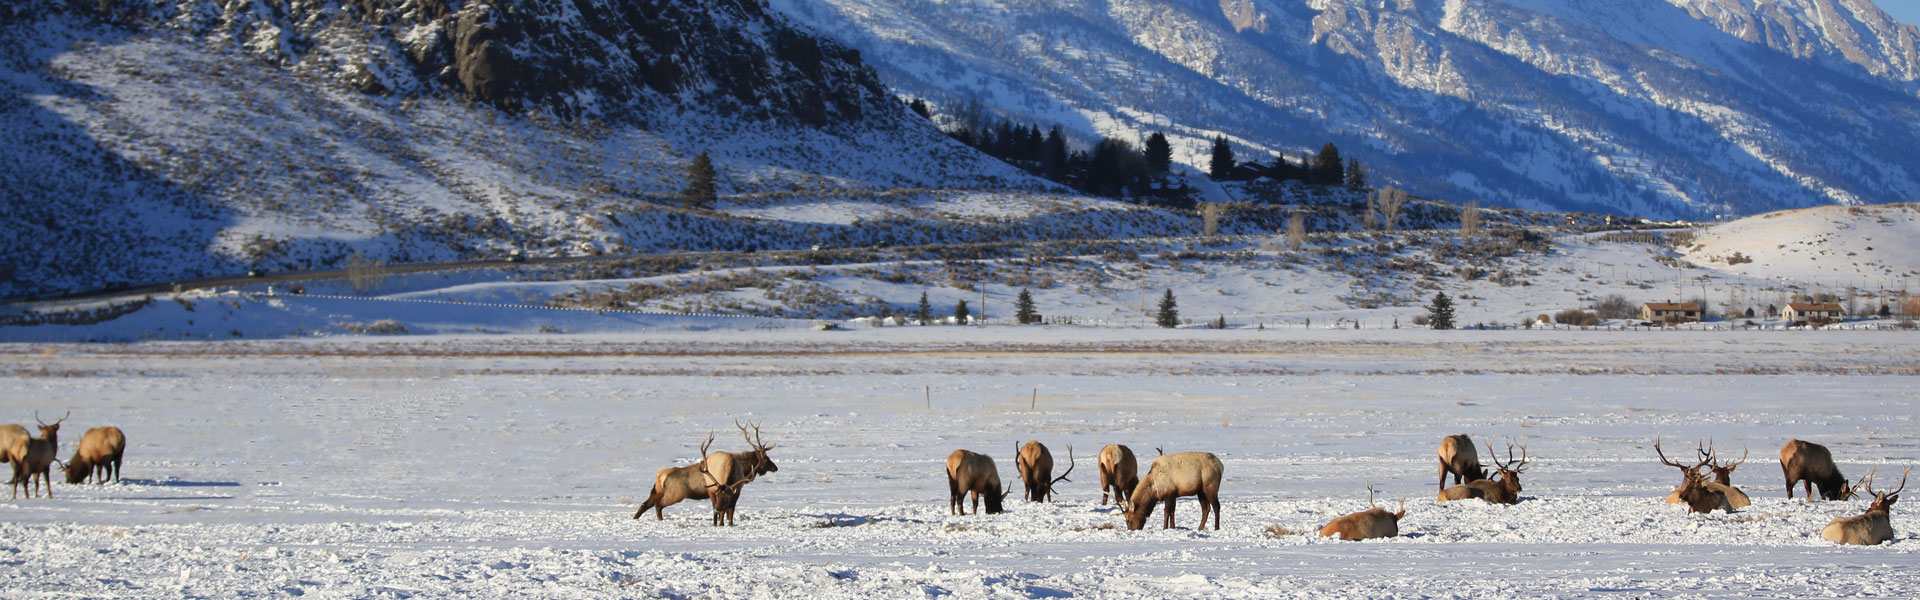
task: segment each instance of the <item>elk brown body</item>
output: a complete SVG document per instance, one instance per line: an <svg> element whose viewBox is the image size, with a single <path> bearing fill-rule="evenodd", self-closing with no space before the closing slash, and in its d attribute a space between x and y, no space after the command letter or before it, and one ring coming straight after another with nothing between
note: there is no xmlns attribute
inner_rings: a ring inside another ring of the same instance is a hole
<svg viewBox="0 0 1920 600"><path fill-rule="evenodd" d="M1099 464L1102 494L1101 505L1107 505L1110 491L1113 503L1117 505L1125 504L1127 496L1138 483L1137 459L1128 446L1118 444L1108 444L1099 454Z"/></svg>
<svg viewBox="0 0 1920 600"><path fill-rule="evenodd" d="M1526 446L1520 446L1523 455L1516 460L1512 456L1513 444L1508 445L1508 461L1501 463L1489 442L1488 447L1490 456L1494 456L1498 479L1483 479L1454 486L1441 491L1436 498L1438 502L1456 501L1476 498L1495 504L1517 504L1519 498L1518 494L1523 490L1519 476L1529 461L1526 455Z"/></svg>
<svg viewBox="0 0 1920 600"><path fill-rule="evenodd" d="M1336 537L1343 540L1355 541L1368 539L1398 537L1397 523L1406 515L1404 499L1401 503L1399 512L1391 513L1380 507L1374 505L1372 489L1369 487L1369 510L1353 513L1334 519L1318 533L1323 537Z"/></svg>
<svg viewBox="0 0 1920 600"><path fill-rule="evenodd" d="M1779 453L1789 499L1793 497L1793 488L1796 483L1804 483L1806 501L1813 501L1813 489L1817 486L1823 499L1830 500L1844 500L1853 496L1853 490L1847 485L1847 481L1833 461L1830 451L1823 445L1796 439L1786 442Z"/></svg>
<svg viewBox="0 0 1920 600"><path fill-rule="evenodd" d="M1047 447L1036 440L1031 440L1019 448L1016 457L1016 468L1023 485L1026 499L1031 502L1041 502L1050 500L1053 459Z"/></svg>
<svg viewBox="0 0 1920 600"><path fill-rule="evenodd" d="M1822 538L1836 543L1854 545L1876 545L1891 540L1895 534L1890 521L1890 510L1906 484L1906 478L1913 468L1909 467L1903 474L1899 488L1890 492L1874 493L1869 483L1865 491L1874 497L1867 511L1862 514L1835 518L1820 532Z"/></svg>
<svg viewBox="0 0 1920 600"><path fill-rule="evenodd" d="M758 476L778 471L777 465L769 458L768 453L774 446L764 443L757 424L752 425L752 432L748 433L748 426L736 422L736 426L753 449L745 452L720 452L706 453L707 445L702 446L703 460L695 466L701 470L701 477L714 508L713 525L735 525L735 515L739 498L746 484L756 480Z"/></svg>
<svg viewBox="0 0 1920 600"><path fill-rule="evenodd" d="M1201 520L1195 530L1205 529L1207 516L1212 513L1215 530L1219 529L1220 515L1219 490L1223 469L1222 464L1214 454L1206 452L1183 452L1157 457L1131 493L1123 510L1129 531L1142 529L1158 503L1166 502L1163 528L1173 528L1176 499L1183 496L1196 496L1201 509Z"/></svg>
<svg viewBox="0 0 1920 600"><path fill-rule="evenodd" d="M632 518L639 519L649 508L655 512L657 520L663 519L662 508L687 500L697 500L708 499L710 495L701 468L706 461L716 461L715 467L729 468L716 463L725 459L714 455L700 461L686 466L662 468L657 471L654 484L647 499Z"/></svg>
<svg viewBox="0 0 1920 600"><path fill-rule="evenodd" d="M1654 446L1657 455L1663 464L1677 468L1681 471L1683 479L1679 487L1669 495L1670 500L1676 498L1682 503L1687 504L1691 513L1706 513L1716 510L1730 513L1733 509L1724 493L1709 486L1710 482L1700 471L1712 461L1712 453L1703 448L1697 449L1701 457L1699 462L1691 466L1674 461L1664 456L1660 441L1657 437Z"/></svg>
<svg viewBox="0 0 1920 600"><path fill-rule="evenodd" d="M56 458L58 443L58 432L61 424L70 413L50 425L40 421L36 413L35 417L41 432L41 436L16 440L11 448L6 450L12 467L13 478L10 486L13 498L17 498L21 488L28 488L30 498L35 496L40 487L44 485L46 497L52 498L50 469Z"/></svg>
<svg viewBox="0 0 1920 600"><path fill-rule="evenodd" d="M1003 501L1008 492L1002 492L1002 482L998 475L996 466L990 456L961 449L950 454L945 464L950 493L950 513L958 515L966 515L965 501L967 493L972 493L974 513L979 515L981 502L984 497L987 514L996 514L1004 512Z"/></svg>
<svg viewBox="0 0 1920 600"><path fill-rule="evenodd" d="M32 439L25 428L16 424L0 425L0 463L11 463L11 451L15 444L21 440Z"/></svg>
<svg viewBox="0 0 1920 600"><path fill-rule="evenodd" d="M1443 439L1438 449L1439 469L1439 485L1443 492L1446 488L1447 475L1452 474L1456 485L1464 484L1487 479L1485 470L1478 459L1477 452L1469 436L1462 434L1449 436Z"/></svg>
<svg viewBox="0 0 1920 600"><path fill-rule="evenodd" d="M81 484L90 477L100 484L106 483L109 479L118 480L126 441L123 432L115 426L89 428L83 435L74 453L63 468L68 484Z"/></svg>
<svg viewBox="0 0 1920 600"><path fill-rule="evenodd" d="M1743 491L1731 485L1731 473L1747 459L1745 452L1740 460L1729 464L1720 464L1710 445L1704 456L1707 460L1705 467L1714 473L1714 479L1700 484L1711 494L1717 494L1725 498L1725 511L1729 512L1751 506L1751 500ZM1689 503L1682 495L1682 488L1678 487L1664 499L1667 504Z"/></svg>

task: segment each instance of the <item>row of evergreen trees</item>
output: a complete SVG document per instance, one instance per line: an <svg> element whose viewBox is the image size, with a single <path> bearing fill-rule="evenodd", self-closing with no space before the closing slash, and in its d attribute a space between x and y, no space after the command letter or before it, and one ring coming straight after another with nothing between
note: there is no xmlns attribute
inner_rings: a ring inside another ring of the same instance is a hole
<svg viewBox="0 0 1920 600"><path fill-rule="evenodd" d="M1237 163L1233 148L1224 135L1214 138L1209 165L1209 176L1216 181L1250 180L1263 177L1280 181L1295 180L1318 185L1343 185L1356 189L1369 189L1367 170L1361 162L1352 158L1343 161L1338 149L1332 142L1326 143L1317 154L1302 156L1298 164L1289 162L1284 155L1275 155L1272 165L1255 162Z"/></svg>

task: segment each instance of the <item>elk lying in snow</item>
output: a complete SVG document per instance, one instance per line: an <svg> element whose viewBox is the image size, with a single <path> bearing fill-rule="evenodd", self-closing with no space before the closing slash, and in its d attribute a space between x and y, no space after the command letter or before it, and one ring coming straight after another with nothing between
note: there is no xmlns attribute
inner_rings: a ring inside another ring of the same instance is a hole
<svg viewBox="0 0 1920 600"><path fill-rule="evenodd" d="M1002 491L1002 482L998 475L996 466L990 456L961 449L950 454L945 465L950 492L950 512L957 515L966 515L965 497L968 492L972 493L974 513L979 515L981 500L985 499L987 514L996 514L1004 512L1003 501L1012 490Z"/></svg>
<svg viewBox="0 0 1920 600"><path fill-rule="evenodd" d="M1099 454L1099 464L1102 494L1101 505L1108 503L1109 490L1114 504L1125 504L1127 494L1138 484L1137 461L1134 454L1127 446L1118 444L1108 444Z"/></svg>
<svg viewBox="0 0 1920 600"><path fill-rule="evenodd" d="M1391 513L1375 505L1373 499L1374 491L1369 485L1369 509L1340 517L1333 520L1320 531L1319 535L1323 537L1337 537L1344 540L1362 540L1378 538L1398 537L1397 522L1405 516L1405 499L1401 500L1399 513Z"/></svg>
<svg viewBox="0 0 1920 600"><path fill-rule="evenodd" d="M40 421L36 411L35 416L42 436L16 440L6 453L12 466L13 478L11 482L12 497L17 499L20 488L28 488L30 498L35 496L40 485L45 485L47 498L52 498L50 472L52 463L56 461L59 426L70 413L50 425Z"/></svg>
<svg viewBox="0 0 1920 600"><path fill-rule="evenodd" d="M1166 502L1164 528L1173 528L1176 499L1182 496L1197 496L1201 510L1201 520L1196 530L1205 530L1208 513L1213 514L1214 529L1219 530L1220 515L1219 490L1223 469L1222 464L1214 454L1205 452L1183 452L1157 457L1131 493L1123 509L1129 531L1142 529L1157 503Z"/></svg>
<svg viewBox="0 0 1920 600"><path fill-rule="evenodd" d="M1706 513L1716 510L1729 513L1733 510L1725 493L1708 487L1710 482L1701 473L1702 468L1711 462L1711 454L1703 449L1697 449L1702 457L1699 463L1690 466L1675 462L1665 457L1660 445L1660 441L1657 437L1654 446L1662 463L1680 469L1683 476L1682 484L1670 495L1669 503L1673 503L1673 497L1687 504L1691 513Z"/></svg>
<svg viewBox="0 0 1920 600"><path fill-rule="evenodd" d="M74 453L63 469L68 484L79 484L92 477L101 485L110 479L118 480L125 444L125 437L117 427L107 426L88 429L83 435Z"/></svg>
<svg viewBox="0 0 1920 600"><path fill-rule="evenodd" d="M1053 484L1063 481L1071 481L1066 477L1076 465L1072 457L1072 448L1069 446L1070 458L1070 468L1058 478L1053 478L1051 474L1054 465L1051 453L1044 445L1035 440L1030 440L1025 446L1017 449L1016 456L1016 465L1019 476L1023 483L1028 501L1035 502L1051 501Z"/></svg>
<svg viewBox="0 0 1920 600"><path fill-rule="evenodd" d="M662 519L662 508L685 500L712 499L714 508L714 525L732 524L734 511L741 488L762 474L776 472L778 468L765 453L774 446L760 444L758 426L754 426L753 435L749 437L745 426L735 423L754 450L737 453L707 451L714 438L711 434L700 446L702 459L687 466L663 468L656 472L655 483L648 498L632 518L639 519L649 508L655 511L656 519Z"/></svg>
<svg viewBox="0 0 1920 600"><path fill-rule="evenodd" d="M1731 485L1731 473L1746 460L1747 454L1743 452L1743 457L1739 461L1723 465L1718 460L1711 444L1702 453L1702 458L1705 459L1704 466L1714 474L1714 480L1702 482L1701 486L1710 492L1723 495L1726 501L1728 511L1741 509L1751 505L1750 498L1742 491ZM1667 504L1687 503L1683 497L1681 488L1677 488L1664 499ZM1685 488L1685 480L1681 486Z"/></svg>
<svg viewBox="0 0 1920 600"><path fill-rule="evenodd" d="M1858 545L1876 545L1892 539L1894 534L1890 521L1890 509L1906 485L1907 475L1913 470L1911 466L1903 472L1900 487L1890 492L1874 493L1871 488L1872 473L1863 479L1864 491L1874 498L1866 512L1858 515L1835 518L1821 532L1822 538L1836 543Z"/></svg>
<svg viewBox="0 0 1920 600"><path fill-rule="evenodd" d="M1818 486L1821 497L1827 500L1847 500L1855 494L1855 490L1847 485L1847 481L1833 461L1830 451L1822 445L1796 439L1784 444L1780 452L1780 459L1786 481L1786 489L1790 500L1794 484L1804 482L1806 501L1813 501L1813 487Z"/></svg>
<svg viewBox="0 0 1920 600"><path fill-rule="evenodd" d="M1520 445L1521 457L1516 460L1512 457L1513 444L1508 443L1508 460L1504 462L1494 458L1498 480L1484 479L1448 488L1438 493L1437 502L1445 502L1477 498L1491 503L1512 505L1518 502L1518 494L1522 489L1519 474L1523 472L1529 460L1526 454L1526 446ZM1489 456L1498 457L1490 443L1488 443Z"/></svg>
<svg viewBox="0 0 1920 600"><path fill-rule="evenodd" d="M1440 471L1439 476L1439 487L1443 492L1446 487L1447 474L1452 474L1456 485L1464 484L1487 479L1484 468L1479 462L1476 450L1469 436L1462 434L1445 437L1439 447L1438 454Z"/></svg>
<svg viewBox="0 0 1920 600"><path fill-rule="evenodd" d="M18 424L0 425L0 463L10 463L11 450L17 441L31 439L26 429Z"/></svg>

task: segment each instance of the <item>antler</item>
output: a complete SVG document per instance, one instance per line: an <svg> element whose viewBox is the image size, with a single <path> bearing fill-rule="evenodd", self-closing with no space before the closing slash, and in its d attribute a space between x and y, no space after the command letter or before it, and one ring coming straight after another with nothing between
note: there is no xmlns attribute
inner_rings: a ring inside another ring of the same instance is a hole
<svg viewBox="0 0 1920 600"><path fill-rule="evenodd" d="M1660 457L1662 463L1671 466L1687 471L1693 471L1706 464L1711 460L1709 458L1704 459L1699 463L1690 467L1673 461L1665 457L1664 453L1660 447L1661 441L1657 435L1655 445L1656 452Z"/></svg>
<svg viewBox="0 0 1920 600"><path fill-rule="evenodd" d="M1863 490L1869 497L1874 495L1871 485L1873 479L1877 473L1877 467L1871 470L1852 486L1846 489L1846 494L1848 498L1856 497Z"/></svg>
<svg viewBox="0 0 1920 600"><path fill-rule="evenodd" d="M1063 481L1070 481L1067 477L1076 465L1073 455L1072 446L1069 444L1069 451L1070 465L1068 470L1058 477L1053 479L1048 485L1049 491L1051 491L1053 484Z"/></svg>
<svg viewBox="0 0 1920 600"><path fill-rule="evenodd" d="M60 424L70 416L71 412L69 409L62 417L55 422L52 426L56 426ZM42 427L46 427L50 426L40 419L36 410L34 414L36 422Z"/></svg>
<svg viewBox="0 0 1920 600"><path fill-rule="evenodd" d="M1370 508L1375 506L1374 495L1374 487L1371 483L1367 486L1368 496L1368 502Z"/></svg>
<svg viewBox="0 0 1920 600"><path fill-rule="evenodd" d="M1913 470L1913 467L1908 467L1903 472L1901 481L1899 487L1893 491L1886 494L1890 496L1896 495L1902 492L1906 486L1908 474Z"/></svg>
<svg viewBox="0 0 1920 600"><path fill-rule="evenodd" d="M748 444L755 449L763 452L772 449L775 445L765 444L760 432L760 427L758 423L750 423L752 429L751 436L748 435L748 430L747 425L742 425L736 417L735 423L736 427L742 432L743 437Z"/></svg>
<svg viewBox="0 0 1920 600"><path fill-rule="evenodd" d="M1164 455L1164 451L1163 451L1162 447L1158 446L1155 447L1155 448L1157 455Z"/></svg>

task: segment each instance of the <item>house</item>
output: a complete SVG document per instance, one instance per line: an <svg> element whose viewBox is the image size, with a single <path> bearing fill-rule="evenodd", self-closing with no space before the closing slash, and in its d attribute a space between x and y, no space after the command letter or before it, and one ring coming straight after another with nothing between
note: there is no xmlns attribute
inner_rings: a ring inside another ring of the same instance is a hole
<svg viewBox="0 0 1920 600"><path fill-rule="evenodd" d="M1665 325L1700 321L1702 317L1701 307L1698 303L1688 302L1683 303L1661 302L1650 302L1642 305L1640 312L1640 320Z"/></svg>
<svg viewBox="0 0 1920 600"><path fill-rule="evenodd" d="M1837 303L1790 303L1782 312L1782 318L1796 325L1820 325L1843 320L1845 316L1845 310Z"/></svg>

